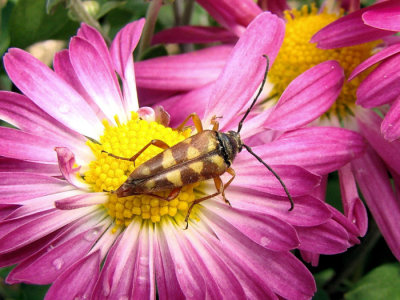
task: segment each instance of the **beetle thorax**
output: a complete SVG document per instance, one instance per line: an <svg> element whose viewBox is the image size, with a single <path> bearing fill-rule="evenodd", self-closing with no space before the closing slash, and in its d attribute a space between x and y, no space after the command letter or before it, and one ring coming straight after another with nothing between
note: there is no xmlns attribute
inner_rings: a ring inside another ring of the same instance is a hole
<svg viewBox="0 0 400 300"><path fill-rule="evenodd" d="M222 154L224 158L226 163L230 166L238 153L242 150L243 144L240 137L239 133L238 133L234 131L230 131L226 133L218 132L217 135L218 139L221 145Z"/></svg>

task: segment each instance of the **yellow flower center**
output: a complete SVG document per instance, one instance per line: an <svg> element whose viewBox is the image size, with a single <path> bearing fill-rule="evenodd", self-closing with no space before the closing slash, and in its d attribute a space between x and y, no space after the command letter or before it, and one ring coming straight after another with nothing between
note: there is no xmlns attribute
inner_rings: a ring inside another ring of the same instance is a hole
<svg viewBox="0 0 400 300"><path fill-rule="evenodd" d="M125 124L121 124L116 116L117 127L112 126L106 121L103 122L105 128L103 136L100 137L100 144L89 141L87 143L97 158L89 164L89 169L84 175L85 181L90 184L95 192L110 191L115 191L126 181L134 169L151 158L164 151L156 146L150 145L134 162L112 157L107 153L126 158L130 158L137 153L147 144L154 139L159 139L172 146L180 142L189 137L191 133L190 129L180 132L164 126L156 122L150 122L140 119L137 113L133 112L130 120ZM149 220L153 222L159 222L163 216L167 216L176 217L179 211L184 214L188 209L195 197L193 189L195 185L188 185L183 187L179 195L171 201L164 200L148 195L137 195L119 198L115 193L110 193L108 202L104 205L109 215L115 219L116 226L128 226L136 216L140 216L143 220ZM165 197L168 195L169 191L157 193L157 195Z"/></svg>
<svg viewBox="0 0 400 300"><path fill-rule="evenodd" d="M309 42L312 36L318 31L327 25L338 19L340 15L326 13L326 12L317 13L317 9L314 4L311 8L304 6L299 10L285 11L285 17L287 22L284 41L277 57L269 73L268 77L273 86L272 95L280 96L292 80L305 71L314 66L322 62L329 60L334 60L338 61L344 70L346 78L349 76L354 68L371 55L373 49L376 45L376 42L362 44L356 46L325 50L317 48L316 45ZM356 90L360 83L367 75L365 71L363 76L358 76L350 82L345 82L342 90L336 102L327 114L334 114L341 117L352 111L356 97Z"/></svg>

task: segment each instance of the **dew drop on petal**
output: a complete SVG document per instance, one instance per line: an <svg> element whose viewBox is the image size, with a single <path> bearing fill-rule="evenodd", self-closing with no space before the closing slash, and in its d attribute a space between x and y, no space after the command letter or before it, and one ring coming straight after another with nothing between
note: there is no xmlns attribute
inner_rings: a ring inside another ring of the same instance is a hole
<svg viewBox="0 0 400 300"><path fill-rule="evenodd" d="M49 252L53 249L54 249L54 245L51 244L47 247L46 251Z"/></svg>
<svg viewBox="0 0 400 300"><path fill-rule="evenodd" d="M149 265L149 261L147 257L140 257L139 262L142 267L147 267Z"/></svg>
<svg viewBox="0 0 400 300"><path fill-rule="evenodd" d="M125 295L121 296L117 299L120 300L129 300L129 297Z"/></svg>
<svg viewBox="0 0 400 300"><path fill-rule="evenodd" d="M99 230L91 230L87 232L84 236L85 240L89 241L90 242L96 239L99 233Z"/></svg>
<svg viewBox="0 0 400 300"><path fill-rule="evenodd" d="M60 270L64 264L64 262L62 258L58 258L56 259L52 262L53 266L57 269L55 270Z"/></svg>
<svg viewBox="0 0 400 300"><path fill-rule="evenodd" d="M263 236L260 240L260 244L264 247L268 246L270 242L270 239L264 236L264 238Z"/></svg>

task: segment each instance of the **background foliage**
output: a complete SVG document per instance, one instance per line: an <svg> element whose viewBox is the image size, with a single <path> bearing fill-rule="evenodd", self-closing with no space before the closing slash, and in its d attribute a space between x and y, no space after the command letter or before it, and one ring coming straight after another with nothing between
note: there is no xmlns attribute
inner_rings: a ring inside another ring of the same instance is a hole
<svg viewBox="0 0 400 300"><path fill-rule="evenodd" d="M318 267L314 268L309 266L317 281L318 291L313 299L340 299L344 298L349 300L362 299L400 299L400 266L387 247L371 217L368 234L362 240L361 244L352 248L344 254L333 256L322 256ZM52 39L66 41L62 44L65 48L70 37L75 34L80 22L65 0L0 0L1 10L0 53L2 57L9 47L17 47L25 49L40 41ZM149 3L141 0L115 1L98 0L87 2L91 16L100 23L103 30L111 40L119 29L129 22L145 16ZM48 287L23 284L10 286L4 283L4 279L12 267L0 269L0 299L27 299L32 300L43 299ZM182 2L191 0L177 0L168 2L162 7L156 23L156 31L174 26L178 21L174 13ZM340 208L340 194L337 175L333 174L329 179L329 184L327 193L330 204ZM195 3L190 23L198 25L217 24ZM2 64L0 70L0 89L5 90L15 90L8 78ZM146 57L166 54L167 50L163 46L159 46L146 53ZM299 6L309 1L297 2ZM0 121L0 125L7 126L5 122Z"/></svg>

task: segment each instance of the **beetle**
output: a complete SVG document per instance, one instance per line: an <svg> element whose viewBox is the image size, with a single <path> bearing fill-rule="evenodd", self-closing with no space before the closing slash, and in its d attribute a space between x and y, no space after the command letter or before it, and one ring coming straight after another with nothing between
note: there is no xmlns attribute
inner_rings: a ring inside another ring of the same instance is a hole
<svg viewBox="0 0 400 300"><path fill-rule="evenodd" d="M244 148L269 170L279 181L288 197L291 205L289 211L294 208L294 202L285 184L276 172L258 156L254 153L250 147L242 142L240 132L244 121L254 106L265 84L269 68L269 61L268 56L264 55L267 61L266 69L263 80L256 96L239 123L237 131L230 131L226 133L218 131L219 125L215 116L211 121L213 125L212 130L204 130L201 121L195 112L191 114L175 129L181 131L191 118L197 130L196 134L171 147L161 140L152 140L131 158L126 158L107 153L112 157L134 162L151 145L164 149L164 151L140 165L131 173L127 179L114 193L119 197L144 194L170 201L178 196L183 186L203 181L209 179L213 179L216 189L215 193L194 200L188 210L185 220L187 229L190 213L195 205L205 200L221 195L225 202L230 205L225 196L225 191L234 179L236 175L234 170L231 166L237 154ZM224 184L220 177L226 172L233 176ZM162 197L155 193L169 190L168 197Z"/></svg>

